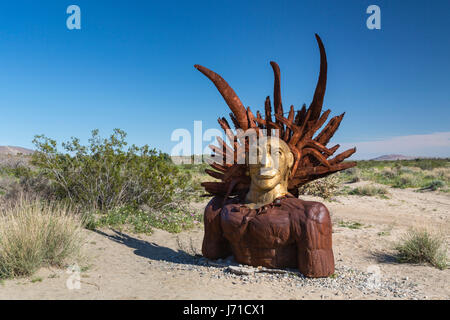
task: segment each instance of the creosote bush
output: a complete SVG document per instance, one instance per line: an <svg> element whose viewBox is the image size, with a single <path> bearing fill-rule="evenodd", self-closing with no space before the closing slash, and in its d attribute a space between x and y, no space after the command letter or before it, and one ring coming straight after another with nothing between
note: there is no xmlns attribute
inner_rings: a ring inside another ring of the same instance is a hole
<svg viewBox="0 0 450 320"><path fill-rule="evenodd" d="M173 208L180 204L179 199L188 197L189 181L189 175L181 173L177 167L173 165L167 155L150 148L146 145L140 148L134 145L127 148L126 133L119 129L115 129L113 134L107 139L102 139L98 134L98 130L94 130L87 146L81 145L79 139L73 137L70 142L63 143L64 153L58 152L56 141L43 136L36 136L34 141L37 151L33 155L32 162L38 169L39 174L44 176L56 186L55 196L69 201L73 204L90 210L97 209L103 212L126 205L138 206L144 204L156 209Z"/></svg>
<svg viewBox="0 0 450 320"><path fill-rule="evenodd" d="M433 234L425 230L410 229L406 234L400 243L396 245L398 261L406 263L428 263L440 269L443 269L447 268L447 256L444 239L442 236Z"/></svg>
<svg viewBox="0 0 450 320"><path fill-rule="evenodd" d="M49 266L63 267L66 263L71 263L80 257L80 250L84 242L81 221L65 207L60 205L48 205L36 200L31 201L22 199L16 202L14 206L1 206L0 213L0 279L21 276L29 276L42 267Z"/></svg>
<svg viewBox="0 0 450 320"><path fill-rule="evenodd" d="M167 230L178 231L191 227L189 202L199 198L199 186L192 177L192 173L172 163L171 159L167 154L151 149L146 145L142 147L129 146L125 140L126 133L117 128L109 138L102 139L97 129L93 131L87 145L82 145L76 137L62 144L63 151L59 151L57 142L43 135L37 136L33 140L37 151L32 155L31 162L33 168L21 173L21 185L26 193L34 193L47 200L67 203L83 212L86 219L86 226L91 229L100 226L115 226L122 224L132 226L133 231L151 233L151 226L159 227L160 223L155 217L160 214L171 217L165 225Z"/></svg>

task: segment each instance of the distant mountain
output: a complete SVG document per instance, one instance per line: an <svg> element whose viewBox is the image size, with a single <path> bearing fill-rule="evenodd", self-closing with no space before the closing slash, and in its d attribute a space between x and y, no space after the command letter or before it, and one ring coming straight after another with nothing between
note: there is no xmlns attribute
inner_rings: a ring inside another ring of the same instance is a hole
<svg viewBox="0 0 450 320"><path fill-rule="evenodd" d="M0 146L0 155L16 155L18 154L29 155L33 153L34 153L34 151L30 149L20 147L12 146Z"/></svg>
<svg viewBox="0 0 450 320"><path fill-rule="evenodd" d="M376 158L371 159L371 160L380 161L400 160L409 160L417 158L415 157L408 156L397 154L391 154L387 155L383 155Z"/></svg>

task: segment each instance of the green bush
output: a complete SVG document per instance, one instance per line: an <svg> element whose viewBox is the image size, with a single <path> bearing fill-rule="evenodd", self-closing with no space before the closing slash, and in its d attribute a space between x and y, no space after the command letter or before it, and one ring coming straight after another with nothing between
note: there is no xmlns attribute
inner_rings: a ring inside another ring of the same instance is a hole
<svg viewBox="0 0 450 320"><path fill-rule="evenodd" d="M183 173L170 161L170 157L147 146L139 147L133 145L127 148L126 133L119 129L115 129L113 134L107 139L103 139L98 135L98 130L94 130L87 146L81 145L78 138L72 138L69 142L63 143L64 153L58 151L56 141L42 135L36 136L33 142L37 148L32 157L32 164L38 168L37 175L44 177L50 181L54 188L52 195L56 198L69 201L73 205L92 211L98 210L103 212L125 206L138 206L145 205L154 210L173 210L180 209L189 198L192 190L189 174Z"/></svg>
<svg viewBox="0 0 450 320"><path fill-rule="evenodd" d="M402 188L415 187L419 186L419 177L416 176L412 174L407 173L399 176L397 176L392 185L393 187L398 188Z"/></svg>
<svg viewBox="0 0 450 320"><path fill-rule="evenodd" d="M430 232L411 229L407 233L402 240L402 242L396 245L395 249L397 250L397 257L399 262L416 263L428 263L440 269L445 269L447 266L447 257L444 238L438 235L431 234Z"/></svg>
<svg viewBox="0 0 450 320"><path fill-rule="evenodd" d="M429 189L435 191L445 186L445 183L443 181L439 180L432 180L429 185L425 187L425 189Z"/></svg>

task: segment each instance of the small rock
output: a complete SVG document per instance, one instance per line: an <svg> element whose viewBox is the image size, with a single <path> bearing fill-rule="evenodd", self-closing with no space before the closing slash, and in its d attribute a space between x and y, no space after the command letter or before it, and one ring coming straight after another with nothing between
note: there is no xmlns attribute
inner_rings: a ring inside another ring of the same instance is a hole
<svg viewBox="0 0 450 320"><path fill-rule="evenodd" d="M227 270L232 273L239 275L253 275L255 271L253 268L238 267L232 266L228 266Z"/></svg>

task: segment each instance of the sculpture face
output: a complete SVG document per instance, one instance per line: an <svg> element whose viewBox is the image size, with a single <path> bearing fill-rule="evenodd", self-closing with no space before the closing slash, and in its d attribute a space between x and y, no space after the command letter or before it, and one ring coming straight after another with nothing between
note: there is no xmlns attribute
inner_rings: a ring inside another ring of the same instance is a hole
<svg viewBox="0 0 450 320"><path fill-rule="evenodd" d="M277 187L281 193L287 193L288 179L294 161L294 157L288 145L282 140L276 137L259 138L259 144L250 146L249 173L251 180L251 185L250 189L254 191L267 192Z"/></svg>

